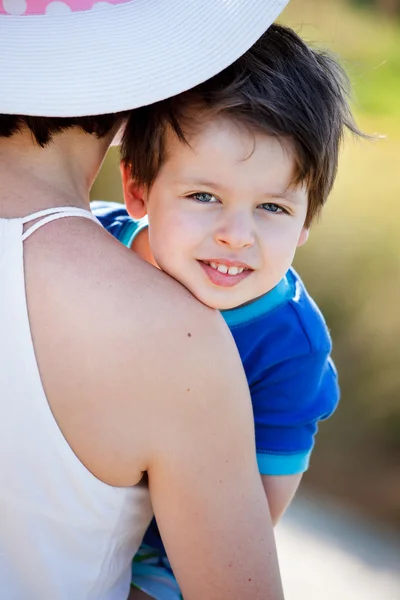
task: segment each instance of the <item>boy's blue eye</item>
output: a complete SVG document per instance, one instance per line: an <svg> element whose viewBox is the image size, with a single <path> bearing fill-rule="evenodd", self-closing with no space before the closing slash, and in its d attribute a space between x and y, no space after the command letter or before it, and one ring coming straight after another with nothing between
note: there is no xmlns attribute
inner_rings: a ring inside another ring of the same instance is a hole
<svg viewBox="0 0 400 600"><path fill-rule="evenodd" d="M284 209L276 204L272 203L264 203L260 205L261 207L262 208L267 211L276 214L280 214L285 212Z"/></svg>
<svg viewBox="0 0 400 600"><path fill-rule="evenodd" d="M203 192L199 192L201 193L195 193L190 195L190 198L192 198L199 202L204 203L213 203L218 201L216 197L213 195L209 193Z"/></svg>

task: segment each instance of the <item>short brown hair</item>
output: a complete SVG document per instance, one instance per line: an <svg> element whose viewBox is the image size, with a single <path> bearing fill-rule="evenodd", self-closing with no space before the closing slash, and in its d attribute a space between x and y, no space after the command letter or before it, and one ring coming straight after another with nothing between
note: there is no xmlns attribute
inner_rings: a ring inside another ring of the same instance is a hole
<svg viewBox="0 0 400 600"><path fill-rule="evenodd" d="M219 74L190 90L174 97L148 106L133 110L128 119L121 147L122 161L130 166L132 175L140 185L151 186L166 157L164 135L169 126L180 140L187 143L187 130L185 126L185 117L192 106L211 116L223 116L239 121L249 128L290 141L294 144L296 159L296 172L293 184L304 184L308 191L308 212L305 225L309 226L319 212L332 188L337 170L339 148L346 128L357 135L362 135L356 126L349 105L349 84L347 76L336 60L329 53L311 48L291 29L275 24L238 60Z"/></svg>
<svg viewBox="0 0 400 600"><path fill-rule="evenodd" d="M14 134L24 129L28 129L31 133L37 144L43 147L51 141L53 136L73 127L78 127L87 133L94 134L99 138L103 137L109 133L113 127L122 122L123 118L127 113L118 113L93 116L66 118L58 117L40 117L20 115L0 115L0 137L10 137Z"/></svg>

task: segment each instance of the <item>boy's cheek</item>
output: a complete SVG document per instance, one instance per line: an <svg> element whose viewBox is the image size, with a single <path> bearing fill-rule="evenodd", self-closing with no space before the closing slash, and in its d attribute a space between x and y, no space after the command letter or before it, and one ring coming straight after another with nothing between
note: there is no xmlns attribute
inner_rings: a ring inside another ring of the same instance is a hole
<svg viewBox="0 0 400 600"><path fill-rule="evenodd" d="M152 221L150 228L150 243L153 254L158 264L163 268L163 263L166 261L170 262L173 258L176 252L177 239L178 233L171 223L163 222L160 221L156 222Z"/></svg>

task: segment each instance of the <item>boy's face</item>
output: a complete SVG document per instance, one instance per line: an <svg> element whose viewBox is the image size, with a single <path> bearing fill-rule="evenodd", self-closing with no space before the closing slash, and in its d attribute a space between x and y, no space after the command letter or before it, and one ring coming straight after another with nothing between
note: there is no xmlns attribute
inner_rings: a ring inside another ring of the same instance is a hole
<svg viewBox="0 0 400 600"><path fill-rule="evenodd" d="M297 246L306 241L308 233L304 226L307 210L307 193L303 187L290 188L294 172L294 157L291 147L272 137L248 131L227 119L215 119L204 123L198 132L189 139L190 146L179 141L172 132L167 135L166 144L167 158L151 188L144 196L150 223L149 232L151 249L160 268L179 281L207 306L223 310L239 306L257 298L273 288L281 279L291 265Z"/></svg>

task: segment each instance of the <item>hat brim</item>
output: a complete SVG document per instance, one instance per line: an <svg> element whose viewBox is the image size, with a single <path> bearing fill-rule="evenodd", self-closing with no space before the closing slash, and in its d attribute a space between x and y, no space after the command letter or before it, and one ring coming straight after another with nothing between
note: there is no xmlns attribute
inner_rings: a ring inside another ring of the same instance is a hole
<svg viewBox="0 0 400 600"><path fill-rule="evenodd" d="M290 0L135 0L121 5L111 5L105 9L58 15L32 16L0 16L0 113L39 116L73 117L118 112L153 103L191 88L214 75L236 60L266 31Z"/></svg>

